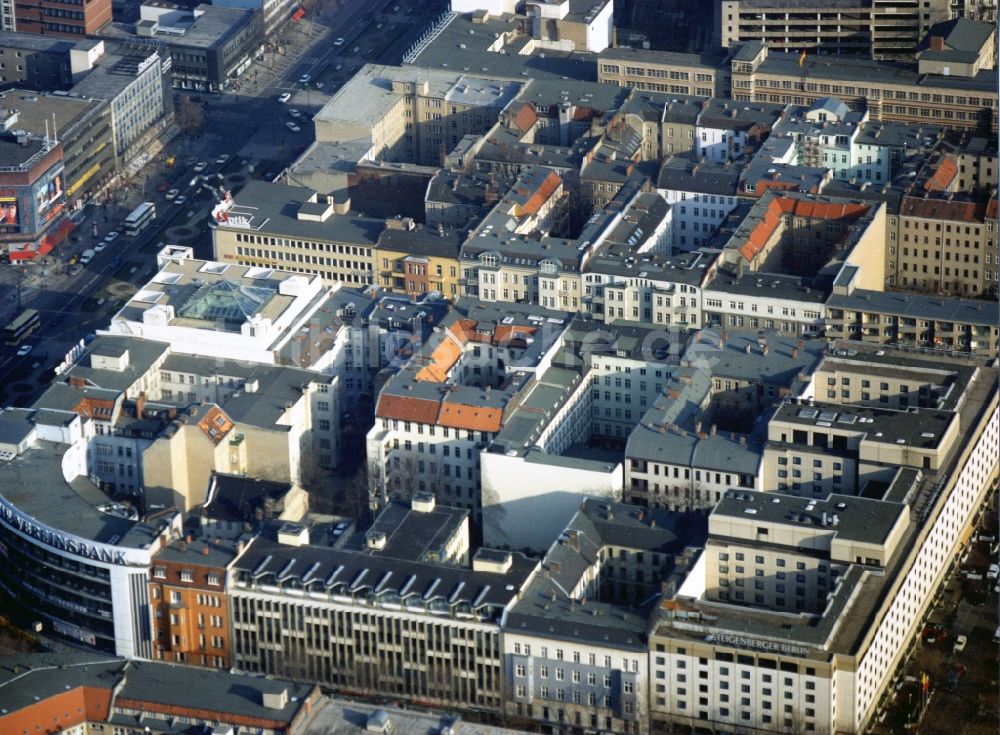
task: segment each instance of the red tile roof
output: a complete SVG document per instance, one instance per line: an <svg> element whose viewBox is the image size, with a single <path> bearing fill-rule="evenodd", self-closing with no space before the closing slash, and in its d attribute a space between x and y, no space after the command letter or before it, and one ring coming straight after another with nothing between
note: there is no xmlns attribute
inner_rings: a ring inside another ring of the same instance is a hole
<svg viewBox="0 0 1000 735"><path fill-rule="evenodd" d="M523 104L513 118L512 123L516 127L523 133L527 133L538 120L537 114L533 106L529 104Z"/></svg>
<svg viewBox="0 0 1000 735"><path fill-rule="evenodd" d="M434 400L405 396L382 394L379 399L376 411L376 417L386 418L430 424L436 423L440 404L438 400Z"/></svg>
<svg viewBox="0 0 1000 735"><path fill-rule="evenodd" d="M954 160L950 158L945 158L939 163L934 172L927 180L924 184L924 189L928 191L947 191L957 175L958 168Z"/></svg>
<svg viewBox="0 0 1000 735"><path fill-rule="evenodd" d="M522 206L515 205L514 210L514 215L520 217L537 214L545 203L559 187L562 182L560 178L554 171L550 171L548 175Z"/></svg>
<svg viewBox="0 0 1000 735"><path fill-rule="evenodd" d="M498 432L501 427L502 412L501 408L476 406L457 403L444 402L438 418L439 425L475 431Z"/></svg>
<svg viewBox="0 0 1000 735"><path fill-rule="evenodd" d="M764 215L754 226L746 242L740 247L739 251L747 261L752 261L766 246L786 215L803 218L828 220L857 219L869 211L869 205L850 202L837 203L787 197L775 196L768 205Z"/></svg>

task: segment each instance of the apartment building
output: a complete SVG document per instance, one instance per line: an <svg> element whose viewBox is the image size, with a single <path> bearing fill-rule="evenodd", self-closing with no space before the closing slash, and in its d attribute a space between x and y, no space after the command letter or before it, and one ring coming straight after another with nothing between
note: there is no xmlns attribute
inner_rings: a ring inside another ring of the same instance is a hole
<svg viewBox="0 0 1000 735"><path fill-rule="evenodd" d="M448 299L454 299L460 296L460 269L459 254L461 245L466 236L464 231L436 229L413 225L412 221L389 220L385 229L380 235L374 249L373 257L377 267L378 285L386 289L403 293L412 298L419 298L435 292Z"/></svg>
<svg viewBox="0 0 1000 735"><path fill-rule="evenodd" d="M735 489L726 494L709 518L709 542L675 594L661 603L658 625L651 636L652 676L660 670L679 687L652 699L652 717L678 725L708 720L718 730L744 722L765 731L863 729L886 707L891 687L921 633L924 617L947 572L957 564L962 540L997 473L996 457L986 447L994 442L997 423L994 370L977 361L907 353L839 342L829 356L829 375L851 363L848 373L873 377L871 364L890 374L902 367L915 378L929 370L935 381L944 373L952 390L925 394L926 408L896 411L903 418L874 440L892 444L884 477L872 477L856 491L803 498L779 492L758 493ZM815 446L815 439L851 425L834 414L870 409L849 406L855 394L822 409L834 413L832 421L806 402L781 407L803 423L806 439L788 437L802 448ZM966 442L941 442L938 468L891 467L901 454L938 441L938 414L974 427ZM903 396L886 391L889 404Z"/></svg>
<svg viewBox="0 0 1000 735"><path fill-rule="evenodd" d="M995 311L989 301L880 291L855 287L850 272L845 272L838 280L826 304L826 334L833 338L844 338L874 344L937 349L947 352L964 352L984 355L993 354L999 345Z"/></svg>
<svg viewBox="0 0 1000 735"><path fill-rule="evenodd" d="M631 507L619 503L590 499L584 501L542 559L542 573L536 576L510 613L504 631L505 673L510 694L504 710L508 716L546 726L592 728L618 733L649 732L647 696L650 686L646 648L646 611L640 606L672 571L674 555L682 551L687 534L679 516Z"/></svg>
<svg viewBox="0 0 1000 735"><path fill-rule="evenodd" d="M517 94L522 85L518 83L439 69L427 69L410 66L397 67L366 65L347 82L314 117L317 143L353 143L360 140L367 156L375 160L438 166L465 135L483 135L493 126L499 113Z"/></svg>
<svg viewBox="0 0 1000 735"><path fill-rule="evenodd" d="M712 97L702 101L702 110L697 119L695 135L695 157L709 159L720 163L741 158L757 149L768 136L785 111L782 105L760 102L749 104L736 104L732 101Z"/></svg>
<svg viewBox="0 0 1000 735"><path fill-rule="evenodd" d="M505 694L501 623L537 569L537 563L518 553L479 550L469 566L422 561L423 551L411 529L401 550L386 532L363 534L357 546L349 539L342 547L332 534L336 529L286 523L257 537L231 567L228 582L235 665L242 670L311 681L361 694L390 695L439 706L496 713L501 709ZM425 529L421 537L432 542L439 532L454 533L453 515L434 512L434 501L427 499L429 511L410 514L408 521Z"/></svg>
<svg viewBox="0 0 1000 735"><path fill-rule="evenodd" d="M227 567L242 551L246 538L243 521L189 518L182 535L165 542L155 554L151 564L150 597L152 628L155 650L153 659L226 670L232 665L229 648L231 636L227 596L225 586Z"/></svg>
<svg viewBox="0 0 1000 735"><path fill-rule="evenodd" d="M704 326L718 329L755 329L776 330L808 339L820 336L824 329L826 313L825 303L830 293L829 289L816 287L812 279L782 274L760 273L738 274L721 270L703 289Z"/></svg>
<svg viewBox="0 0 1000 735"><path fill-rule="evenodd" d="M729 488L759 488L759 470L763 447L762 438L752 419L793 391L819 362L823 340L796 340L778 333L752 333L724 330L718 335L701 329L690 339L662 394L653 402L629 436L626 448L624 500L633 504L677 510L711 509Z"/></svg>
<svg viewBox="0 0 1000 735"><path fill-rule="evenodd" d="M0 26L6 31L79 39L97 34L112 21L112 0L98 0L88 3L74 3L72 8L61 8L48 5L38 0L30 2L13 4L4 4L0 13Z"/></svg>
<svg viewBox="0 0 1000 735"><path fill-rule="evenodd" d="M533 307L506 306L501 310L482 303L459 301L415 354L393 375L380 391L375 410L375 424L366 436L373 506L380 507L389 497L411 497L414 492L434 492L445 502L470 509L474 525L480 523L483 504L479 454L500 432L513 403L532 385L536 374L542 372L551 362L566 321L566 314Z"/></svg>
<svg viewBox="0 0 1000 735"><path fill-rule="evenodd" d="M672 231L672 246L675 252L693 250L708 242L727 216L736 207L740 180L741 167L728 161L720 163L710 160L692 160L685 156L673 156L662 162L656 184L657 192L670 204L673 222Z"/></svg>

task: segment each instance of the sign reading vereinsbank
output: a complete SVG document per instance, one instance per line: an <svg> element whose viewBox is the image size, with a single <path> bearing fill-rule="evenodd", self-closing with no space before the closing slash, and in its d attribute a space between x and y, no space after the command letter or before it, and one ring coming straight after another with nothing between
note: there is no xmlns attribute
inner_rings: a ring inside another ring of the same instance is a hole
<svg viewBox="0 0 1000 735"><path fill-rule="evenodd" d="M126 565L147 565L149 561L149 552L141 549L123 549L78 537L47 527L24 514L0 495L0 519L9 527L24 535L35 539L53 548L91 560L107 564Z"/></svg>

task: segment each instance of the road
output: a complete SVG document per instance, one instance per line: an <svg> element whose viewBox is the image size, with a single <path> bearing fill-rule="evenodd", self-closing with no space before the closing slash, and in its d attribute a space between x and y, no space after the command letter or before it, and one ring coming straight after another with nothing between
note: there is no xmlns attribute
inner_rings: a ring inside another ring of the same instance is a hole
<svg viewBox="0 0 1000 735"><path fill-rule="evenodd" d="M205 106L206 127L200 136L178 136L166 150L177 158L174 168L167 169L161 160L153 160L133 181L134 189L113 204L88 206L82 212L73 238L42 263L0 272L0 296L0 323L5 323L22 308L35 308L43 315L41 331L25 341L34 349L23 359L14 355L16 348L0 346L0 405L31 403L44 389L52 369L83 336L105 326L119 302L112 298L98 304L113 275L138 287L152 274L157 245L167 241L165 231L178 212L184 211L183 220L203 228L202 236L195 245L197 257L211 257L209 231L204 225L213 200L193 198L194 163L206 162L205 176L220 170L216 160L224 152L242 163L236 170L229 162L226 173L237 173L276 176L313 140L312 114L364 63L398 63L408 46L444 8L444 0L377 0L375 4L350 0L314 5L312 16L300 23L290 22L279 35L279 42L244 72L234 93L191 95ZM70 259L103 239L111 229L121 231L125 215L141 201L154 201L159 216L136 239L121 235L80 270L69 267ZM183 207L169 202L157 186L164 177L189 200ZM292 96L286 105L277 98L286 91ZM306 73L312 78L307 85L298 82ZM301 130L292 131L287 123L294 122ZM296 119L289 115L293 109L301 113ZM16 282L21 282L19 303Z"/></svg>

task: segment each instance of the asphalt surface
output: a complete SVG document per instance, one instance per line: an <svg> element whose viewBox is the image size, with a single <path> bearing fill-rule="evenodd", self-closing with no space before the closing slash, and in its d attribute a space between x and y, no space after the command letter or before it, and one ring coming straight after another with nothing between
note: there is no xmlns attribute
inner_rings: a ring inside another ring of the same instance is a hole
<svg viewBox="0 0 1000 735"><path fill-rule="evenodd" d="M397 63L421 30L445 8L442 1L398 0L370 3L355 0L334 0L315 4L302 22L289 22L265 53L242 76L233 90L221 94L176 92L175 101L184 93L205 107L205 129L198 135L179 135L167 145L163 157L154 158L123 187L110 192L108 204L87 206L78 214L75 234L42 262L24 266L0 265L0 324L5 324L23 308L34 308L42 314L42 329L24 342L33 348L26 357L16 356L17 348L0 345L0 406L30 404L52 379L52 370L84 336L106 326L127 293L147 280L155 270L155 254L164 243L193 245L196 257L211 258L211 241L207 218L215 199L195 196L201 185L193 168L204 162L203 176L223 171L229 175L278 175L314 140L311 117L350 76L365 63ZM143 200L155 202L158 217L134 239L123 234L123 218ZM75 257L100 242L113 230L122 233L88 264L72 266ZM167 232L181 222L199 230L196 238L176 240ZM183 206L167 200L162 181L188 199ZM165 165L166 154L176 157L172 168ZM215 162L224 153L231 158L224 164ZM311 78L307 85L298 81L307 73ZM285 92L291 96L285 104L278 99ZM290 130L289 121L300 127L298 132ZM107 286L118 283L110 294ZM301 114L292 118L292 108Z"/></svg>

